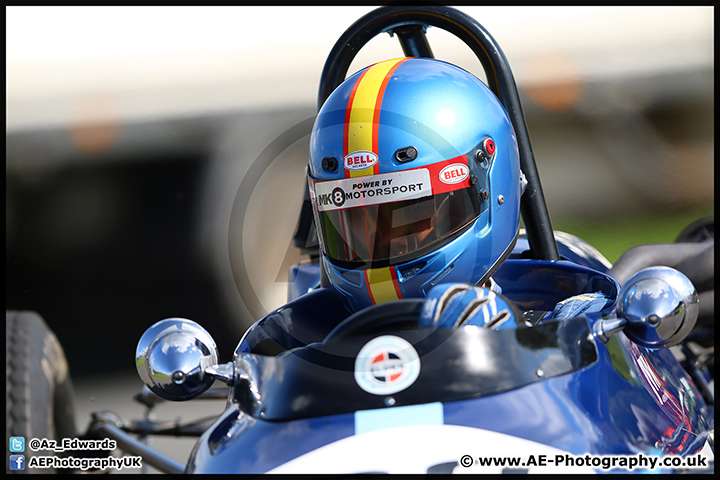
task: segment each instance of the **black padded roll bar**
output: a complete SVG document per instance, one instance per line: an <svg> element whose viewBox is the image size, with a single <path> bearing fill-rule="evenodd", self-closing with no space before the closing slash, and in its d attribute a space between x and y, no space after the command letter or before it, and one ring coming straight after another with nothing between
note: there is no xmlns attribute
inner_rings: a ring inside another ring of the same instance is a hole
<svg viewBox="0 0 720 480"><path fill-rule="evenodd" d="M622 285L632 275L642 269L654 266L666 266L674 268L683 273L700 290L704 286L712 282L714 278L714 241L709 242L691 243L650 244L635 246L623 253L613 265L610 274Z"/></svg>

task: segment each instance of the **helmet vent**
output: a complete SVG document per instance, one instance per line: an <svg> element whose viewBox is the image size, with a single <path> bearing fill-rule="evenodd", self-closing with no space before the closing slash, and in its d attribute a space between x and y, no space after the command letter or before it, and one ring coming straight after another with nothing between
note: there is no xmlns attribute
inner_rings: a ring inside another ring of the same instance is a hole
<svg viewBox="0 0 720 480"><path fill-rule="evenodd" d="M435 285L447 275L454 268L454 264L452 264L448 266L439 274L431 281L431 285Z"/></svg>
<svg viewBox="0 0 720 480"><path fill-rule="evenodd" d="M398 149L395 153L395 157L397 161L403 163L411 161L418 157L418 152L416 148L412 146L402 148Z"/></svg>
<svg viewBox="0 0 720 480"><path fill-rule="evenodd" d="M355 271L342 271L341 275L347 282L356 287L360 287L362 278L360 273Z"/></svg>
<svg viewBox="0 0 720 480"><path fill-rule="evenodd" d="M325 157L322 161L322 167L324 171L329 172L334 172L337 170L338 164L337 159L333 157Z"/></svg>
<svg viewBox="0 0 720 480"><path fill-rule="evenodd" d="M411 266L404 269L400 270L400 275L404 278L402 279L407 279L413 276L419 272L426 264L426 262L421 262Z"/></svg>

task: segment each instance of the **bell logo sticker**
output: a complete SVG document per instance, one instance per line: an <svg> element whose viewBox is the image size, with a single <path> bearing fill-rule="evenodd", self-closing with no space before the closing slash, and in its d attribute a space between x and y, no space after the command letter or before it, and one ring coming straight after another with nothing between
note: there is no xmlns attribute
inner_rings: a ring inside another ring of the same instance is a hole
<svg viewBox="0 0 720 480"><path fill-rule="evenodd" d="M469 174L469 170L467 166L463 164L458 163L447 166L440 171L439 176L440 181L446 184L455 184L459 183L468 178Z"/></svg>
<svg viewBox="0 0 720 480"><path fill-rule="evenodd" d="M378 163L378 157L375 153L368 151L357 151L349 154L344 157L344 168L348 170L361 170L372 167Z"/></svg>
<svg viewBox="0 0 720 480"><path fill-rule="evenodd" d="M412 344L400 337L389 335L385 335L373 339L363 346L357 356L355 363L355 380L362 389L369 393L377 395L386 395L396 393L406 389L416 381L420 372L420 361L419 356Z"/></svg>

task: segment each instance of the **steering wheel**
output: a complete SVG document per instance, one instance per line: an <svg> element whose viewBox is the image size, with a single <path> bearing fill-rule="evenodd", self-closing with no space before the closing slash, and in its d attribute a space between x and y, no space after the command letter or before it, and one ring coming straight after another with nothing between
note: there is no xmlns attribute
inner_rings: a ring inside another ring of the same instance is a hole
<svg viewBox="0 0 720 480"><path fill-rule="evenodd" d="M362 334L370 334L393 331L412 329L417 328L417 319L425 299L414 298L391 301L368 307L355 313L347 318L333 329L323 340L323 344Z"/></svg>

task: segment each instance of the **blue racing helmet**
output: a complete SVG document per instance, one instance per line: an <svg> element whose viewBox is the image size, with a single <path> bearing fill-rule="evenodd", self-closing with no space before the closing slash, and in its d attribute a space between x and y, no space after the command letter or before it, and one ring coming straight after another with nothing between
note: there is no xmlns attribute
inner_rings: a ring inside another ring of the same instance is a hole
<svg viewBox="0 0 720 480"><path fill-rule="evenodd" d="M460 282L479 284L485 282L511 251L519 231L520 198L525 182L520 169L517 142L510 120L494 93L478 78L455 65L429 58L401 58L376 63L347 78L326 100L316 118L310 139L310 160L307 171L310 193L323 261L329 280L353 312L380 302L423 296L437 283Z"/></svg>

